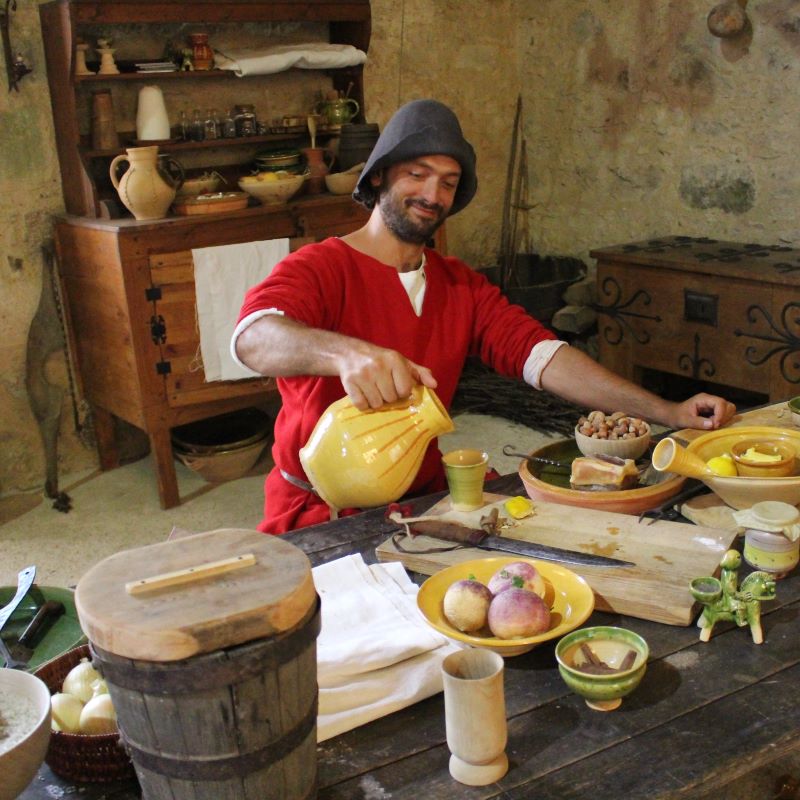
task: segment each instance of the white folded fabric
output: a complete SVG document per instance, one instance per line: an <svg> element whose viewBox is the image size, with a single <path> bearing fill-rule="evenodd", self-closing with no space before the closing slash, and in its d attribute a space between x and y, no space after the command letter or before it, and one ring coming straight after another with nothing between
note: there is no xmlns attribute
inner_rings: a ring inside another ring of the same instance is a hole
<svg viewBox="0 0 800 800"><path fill-rule="evenodd" d="M366 53L351 45L320 43L304 43L291 45L282 45L256 50L229 51L225 53L218 51L214 53L215 64L217 68L234 71L237 76L273 74L293 68L312 69L323 69L338 68L363 64L366 60Z"/></svg>
<svg viewBox="0 0 800 800"><path fill-rule="evenodd" d="M411 581L402 565L396 562L367 566L360 555L353 555L313 568L314 581L322 603L322 627L317 643L319 696L318 741L322 741L417 702L442 690L441 661L460 647L427 625L416 605L417 586Z"/></svg>
<svg viewBox="0 0 800 800"><path fill-rule="evenodd" d="M197 249L192 250L194 266L195 287L201 354L206 382L222 380L235 380L254 377L257 373L234 361L230 352L230 342L246 291L263 280L277 263L289 253L289 239L277 239Z"/></svg>

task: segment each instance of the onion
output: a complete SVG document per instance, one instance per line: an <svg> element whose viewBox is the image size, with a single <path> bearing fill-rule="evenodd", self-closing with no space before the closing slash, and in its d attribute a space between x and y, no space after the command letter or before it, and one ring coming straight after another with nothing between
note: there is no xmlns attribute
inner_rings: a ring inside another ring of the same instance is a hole
<svg viewBox="0 0 800 800"><path fill-rule="evenodd" d="M88 701L81 711L79 725L81 734L104 734L116 732L118 728L116 718L116 714L109 693L97 695Z"/></svg>
<svg viewBox="0 0 800 800"><path fill-rule="evenodd" d="M106 681L102 679L98 679L93 681L91 685L93 696L95 697L101 694L108 694L108 687Z"/></svg>
<svg viewBox="0 0 800 800"><path fill-rule="evenodd" d="M71 694L65 693L56 693L51 698L51 707L52 713L51 724L52 730L63 731L69 733L77 733L80 729L80 719L83 708L83 704L78 698Z"/></svg>
<svg viewBox="0 0 800 800"><path fill-rule="evenodd" d="M83 704L93 697L92 683L102 677L87 659L83 658L76 666L72 668L65 678L62 687L62 691L78 698Z"/></svg>

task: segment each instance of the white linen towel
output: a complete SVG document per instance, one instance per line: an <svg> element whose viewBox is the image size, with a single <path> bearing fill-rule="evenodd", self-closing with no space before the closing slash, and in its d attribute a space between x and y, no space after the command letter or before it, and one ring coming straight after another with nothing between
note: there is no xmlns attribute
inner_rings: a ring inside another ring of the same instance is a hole
<svg viewBox="0 0 800 800"><path fill-rule="evenodd" d="M311 43L275 46L258 50L246 50L222 52L218 51L214 53L215 64L217 68L234 71L237 76L274 74L291 68L314 69L323 69L338 68L363 64L366 60L366 53L350 45L341 44Z"/></svg>
<svg viewBox="0 0 800 800"><path fill-rule="evenodd" d="M246 291L263 280L277 263L289 253L289 239L276 239L196 249L192 250L201 354L206 381L233 380L255 377L257 373L234 361L230 352L230 342Z"/></svg>
<svg viewBox="0 0 800 800"><path fill-rule="evenodd" d="M315 586L321 598L322 625L317 645L319 696L318 741L322 741L422 700L442 690L441 662L448 655L461 647L427 625L416 605L417 588L398 561L367 566L360 555L353 555L316 567L312 570Z"/></svg>

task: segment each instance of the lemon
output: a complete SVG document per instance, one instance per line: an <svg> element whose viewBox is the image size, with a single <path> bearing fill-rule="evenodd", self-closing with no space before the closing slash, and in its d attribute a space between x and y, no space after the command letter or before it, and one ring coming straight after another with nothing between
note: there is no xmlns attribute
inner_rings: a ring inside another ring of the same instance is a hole
<svg viewBox="0 0 800 800"><path fill-rule="evenodd" d="M276 182L279 180L279 176L277 174L270 172L260 173L257 180L264 182Z"/></svg>
<svg viewBox="0 0 800 800"><path fill-rule="evenodd" d="M528 498L520 496L516 496L505 501L504 506L507 512L515 519L522 519L532 514L533 510L533 504Z"/></svg>
<svg viewBox="0 0 800 800"><path fill-rule="evenodd" d="M707 461L707 465L715 475L728 477L737 476L738 472L735 464L732 458L729 454L724 454L720 456L713 457Z"/></svg>

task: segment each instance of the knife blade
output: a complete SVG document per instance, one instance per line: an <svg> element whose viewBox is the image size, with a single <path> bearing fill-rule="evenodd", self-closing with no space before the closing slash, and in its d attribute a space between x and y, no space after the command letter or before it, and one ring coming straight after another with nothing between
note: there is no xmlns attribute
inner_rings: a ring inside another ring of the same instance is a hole
<svg viewBox="0 0 800 800"><path fill-rule="evenodd" d="M6 623L30 589L34 582L36 571L35 565L22 569L18 574L18 583L14 598L0 610L0 633ZM11 655L0 634L0 655L3 659L7 668L13 668L17 666L22 666L21 662L17 662Z"/></svg>
<svg viewBox="0 0 800 800"><path fill-rule="evenodd" d="M406 529L412 537L420 534L447 541L457 542L484 550L504 552L581 567L633 567L635 563L612 557L570 550L553 546L493 535L482 529L470 528L457 522L447 521L419 520L407 524Z"/></svg>

